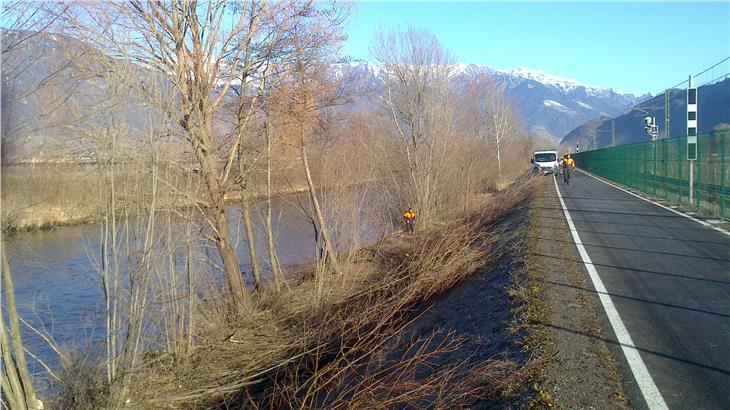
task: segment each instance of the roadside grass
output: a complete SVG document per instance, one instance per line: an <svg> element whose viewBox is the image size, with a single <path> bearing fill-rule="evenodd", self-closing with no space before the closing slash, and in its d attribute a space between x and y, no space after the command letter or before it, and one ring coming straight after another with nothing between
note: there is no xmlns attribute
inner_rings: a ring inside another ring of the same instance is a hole
<svg viewBox="0 0 730 410"><path fill-rule="evenodd" d="M242 310L232 306L223 295L208 294L198 305L196 345L187 356L175 356L165 352L146 355L146 359L127 375L125 386L113 386L105 399L108 405L132 408L223 408L243 406L253 408L375 408L416 407L461 408L485 396L512 394L523 378L524 369L517 369L514 363L493 358L486 361L465 360L455 364L438 366L438 354L460 348L461 341L453 335L403 340L402 329L419 316L419 306L434 296L449 289L497 259L499 254L491 252L501 236L489 230L498 220L532 196L535 190L534 178L522 178L495 195L478 209L422 228L413 235L396 233L358 251L340 275L315 269L289 281L289 288L277 293L264 291ZM79 373L80 383L68 382L76 395L99 390L80 387L88 370ZM97 398L75 397L77 403L99 403Z"/></svg>
<svg viewBox="0 0 730 410"><path fill-rule="evenodd" d="M534 222L537 217L536 210L545 205L544 199L538 196L534 199L529 215L529 223L525 226L523 250L522 270L513 272L513 285L509 288L508 292L516 301L513 311L515 322L511 331L518 336L522 349L535 355L536 360L544 361L549 360L548 349L552 344L546 327L535 324L543 323L549 312L549 308L542 279L546 268L535 255L536 251L536 245L537 229ZM531 373L528 377L531 383L528 403L528 407L537 409L553 407L552 398L544 385L546 377L544 366L534 366ZM545 181L541 181L536 189L543 189Z"/></svg>

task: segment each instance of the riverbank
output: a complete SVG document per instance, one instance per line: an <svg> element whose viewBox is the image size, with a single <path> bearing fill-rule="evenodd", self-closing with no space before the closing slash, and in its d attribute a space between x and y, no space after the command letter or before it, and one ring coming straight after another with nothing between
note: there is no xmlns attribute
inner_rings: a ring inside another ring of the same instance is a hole
<svg viewBox="0 0 730 410"><path fill-rule="evenodd" d="M54 206L43 203L14 208L16 209L3 216L3 234L13 234L38 230L48 230L58 227L85 224L98 223L104 219L103 211L101 205L89 206ZM307 187L299 187L279 190L272 193L272 198L280 198L285 196L302 194L307 192ZM191 204L184 202L180 202L165 208L158 208L157 212L163 212L188 208ZM232 192L226 199L230 204L241 200L243 194L239 192ZM248 199L255 202L266 200L266 193L254 193ZM118 209L118 215L122 215L122 209Z"/></svg>
<svg viewBox="0 0 730 410"><path fill-rule="evenodd" d="M43 166L19 165L2 167L2 233L9 234L52 229L56 227L95 223L102 221L104 216L104 205L101 200L100 180L91 166L67 164L52 164ZM160 194L162 200L158 200L156 209L160 212L184 209L193 206L189 195L183 194L186 187L182 186L167 187L169 191ZM271 195L276 198L306 193L309 189L301 178L280 176L276 180ZM258 184L252 184L249 192L233 189L226 194L226 201L233 204L245 198L256 203L267 198L266 187L260 180ZM119 192L139 192L138 185L152 186L148 176L127 172L121 174L117 183ZM137 213L146 212L149 208L149 198L138 199L132 195L124 195L117 193L117 214L122 215L125 208ZM358 181L347 185L356 187L373 181ZM199 187L200 181L188 185ZM203 194L198 193L191 195L197 198Z"/></svg>
<svg viewBox="0 0 730 410"><path fill-rule="evenodd" d="M506 233L523 218L508 216L530 199L533 182L523 179L493 196L469 214L456 215L427 227L420 227L416 235L392 234L358 251L340 274L318 270L290 279L287 288L278 293L263 292L249 302L242 312L220 300L210 299L198 305L200 319L195 339L199 342L185 358L163 354L136 367L129 381L117 398L132 408L186 407L349 407L461 407L482 401L493 402L522 382L513 377L521 372L527 362L468 354L476 345L465 346L469 334L458 335L447 329L438 330L434 318L428 319L428 310L438 296L480 273L487 277L492 268L503 265L512 236ZM418 322L423 324L415 334L409 325ZM493 349L505 348L497 337ZM99 405L101 397L84 401ZM491 329L483 328L485 342ZM499 288L502 278L490 284ZM500 305L500 316L509 310ZM463 356L449 356L458 350ZM482 313L475 310L473 321Z"/></svg>

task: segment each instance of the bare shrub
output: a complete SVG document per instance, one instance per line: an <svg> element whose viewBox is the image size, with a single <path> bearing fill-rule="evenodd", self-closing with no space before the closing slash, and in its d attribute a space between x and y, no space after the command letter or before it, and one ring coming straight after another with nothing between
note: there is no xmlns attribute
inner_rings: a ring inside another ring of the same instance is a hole
<svg viewBox="0 0 730 410"><path fill-rule="evenodd" d="M214 406L248 400L261 406L318 405L344 406L345 400L357 396L361 403L374 403L376 398L386 400L385 387L376 380L380 372L366 372L385 355L390 357L405 346L396 342L398 331L414 317L416 305L434 295L448 289L497 257L494 246L499 236L484 229L527 197L528 187L515 187L502 192L480 213L425 230L415 239L389 236L362 250L347 264L343 275L324 275L319 283L306 275L288 280L290 288L277 293L263 293L256 308L241 316L234 306L210 293L210 298L196 307L202 319L195 336L200 342L183 360L173 360L168 354L154 355L139 364L129 381L127 398L132 407L157 407L184 403L197 406ZM408 397L419 402L420 386L433 393L440 390L443 403L464 403L479 395L484 388L483 377L496 376L490 390L498 384L496 375L508 373L511 365L494 361L490 365L475 363L437 370L445 378L427 377L422 380L404 379L401 388L405 404ZM421 349L418 344L405 344L421 358L395 361L391 369L401 369L413 375L440 351L456 348L459 342L446 340L441 344ZM354 378L361 381L349 390L343 387ZM459 384L449 393L447 384L459 379ZM399 372L382 370L393 378ZM394 349L381 351L389 342ZM390 395L388 403L401 400Z"/></svg>

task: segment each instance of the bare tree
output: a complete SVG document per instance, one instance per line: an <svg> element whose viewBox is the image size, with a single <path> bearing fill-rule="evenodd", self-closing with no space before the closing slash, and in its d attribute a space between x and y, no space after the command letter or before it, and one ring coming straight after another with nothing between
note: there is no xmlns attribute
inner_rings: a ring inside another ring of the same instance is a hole
<svg viewBox="0 0 730 410"><path fill-rule="evenodd" d="M265 155L266 161L266 228L268 257L272 276L277 291L281 290L282 284L285 284L285 279L283 275L279 264L274 241L274 235L272 209L272 189L273 185L272 176L272 159L273 133L271 121L271 116L269 112L265 112L265 119L264 130L266 142L266 153Z"/></svg>
<svg viewBox="0 0 730 410"><path fill-rule="evenodd" d="M87 37L117 57L129 59L164 74L178 93L174 101L155 101L183 130L191 147L207 190L207 215L231 295L242 301L246 295L230 229L225 195L231 188L231 175L255 105L260 74L266 66L290 52L281 42L285 34L316 11L312 4L293 1L274 2L251 0L233 5L221 0L199 1L154 2L134 1L123 3L83 4L83 13L69 18L74 24L85 28ZM248 108L239 119L237 132L219 132L224 125L218 114L235 87L249 100Z"/></svg>
<svg viewBox="0 0 730 410"><path fill-rule="evenodd" d="M376 43L371 52L385 70L386 97L384 103L386 109L390 112L392 121L403 147L412 191L412 197L421 220L428 220L435 212L439 178L444 162L444 157L453 125L449 109L453 90L450 83L450 77L453 58L432 33L411 27L401 32L379 33Z"/></svg>
<svg viewBox="0 0 730 410"><path fill-rule="evenodd" d="M23 0L19 1L4 1L0 13L4 27L3 40L1 48L3 54L18 48L24 47L26 43L35 37L41 35L54 28L59 21L57 6L47 7L48 2L44 1L32 1ZM68 3L61 5L61 11L69 8Z"/></svg>
<svg viewBox="0 0 730 410"><path fill-rule="evenodd" d="M494 83L488 75L482 74L472 80L468 86L471 97L470 102L475 105L476 123L476 132L480 139L489 138L493 142L494 154L497 164L497 183L501 184L503 180L502 163L506 141L518 139L522 133L520 119L514 107L505 97L503 88Z"/></svg>
<svg viewBox="0 0 730 410"><path fill-rule="evenodd" d="M92 103L82 113L67 109L68 102L75 99L75 93L86 78L80 66L91 50L63 35L63 21L57 13L67 12L70 6L66 3L38 1L3 1L1 15L4 26L1 35L2 75L3 79L2 108L3 119L0 129L3 141L2 161L16 161L20 159L45 159L58 153L63 144L49 137L61 133L63 128L70 125L94 108ZM58 44L64 52L57 52Z"/></svg>

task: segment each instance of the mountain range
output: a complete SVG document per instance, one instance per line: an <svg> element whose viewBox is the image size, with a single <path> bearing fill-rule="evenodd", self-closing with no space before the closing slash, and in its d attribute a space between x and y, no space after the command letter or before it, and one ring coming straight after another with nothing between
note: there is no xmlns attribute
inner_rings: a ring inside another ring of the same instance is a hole
<svg viewBox="0 0 730 410"><path fill-rule="evenodd" d="M523 121L527 131L539 136L546 137L556 142L576 127L593 118L601 116L616 116L631 106L638 100L634 95L616 90L601 88L583 84L573 80L557 77L543 72L522 67L510 70L496 70L484 65L468 64L455 64L452 71L452 78L458 83L464 83L470 79L483 74L487 75L502 89L507 97L515 106ZM375 63L363 61L335 64L336 74L349 79L362 87L374 89L376 94L380 94L383 84L381 67Z"/></svg>
<svg viewBox="0 0 730 410"><path fill-rule="evenodd" d="M72 137L79 112L86 114L85 121L102 120L106 110L112 109L127 120L131 129L143 129L150 116L150 108L132 98L124 104L100 104L113 80L97 75L88 75L94 71L85 69L92 57L98 59L101 52L76 39L61 35L39 33L19 47L3 53L2 74L3 161L40 159L44 147L55 140ZM507 70L496 70L484 65L466 64L454 64L452 78L457 84L464 84L476 75L487 74L500 87L522 117L526 131L541 137L546 137L555 142L575 128L594 118L618 116L638 100L635 96L612 89L595 87L526 68ZM382 91L383 70L375 63L363 61L332 64L334 75L341 76L358 87L365 86L377 92ZM92 115L83 112L80 107L93 105L100 108ZM8 43L16 33L3 32L4 43ZM141 78L151 75L138 67L136 71ZM7 141L7 135L21 135L13 141Z"/></svg>

